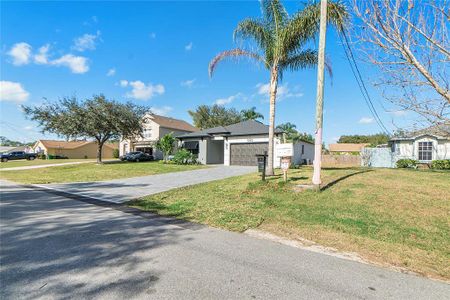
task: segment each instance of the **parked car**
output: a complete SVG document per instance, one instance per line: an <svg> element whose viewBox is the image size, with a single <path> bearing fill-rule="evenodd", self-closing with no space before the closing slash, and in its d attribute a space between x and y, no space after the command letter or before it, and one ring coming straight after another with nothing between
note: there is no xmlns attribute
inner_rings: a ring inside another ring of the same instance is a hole
<svg viewBox="0 0 450 300"><path fill-rule="evenodd" d="M37 158L37 154L33 153L27 153L23 151L15 151L7 153L2 153L0 156L1 163L2 162L6 162L9 160L17 160L22 159L33 160Z"/></svg>
<svg viewBox="0 0 450 300"><path fill-rule="evenodd" d="M126 160L129 161L139 162L142 161L150 161L154 160L154 156L147 153L141 152L132 152L128 154Z"/></svg>
<svg viewBox="0 0 450 300"><path fill-rule="evenodd" d="M140 153L143 153L139 151L135 152L131 152L127 153L126 154L119 157L120 160L123 161L128 161L129 158L136 155Z"/></svg>

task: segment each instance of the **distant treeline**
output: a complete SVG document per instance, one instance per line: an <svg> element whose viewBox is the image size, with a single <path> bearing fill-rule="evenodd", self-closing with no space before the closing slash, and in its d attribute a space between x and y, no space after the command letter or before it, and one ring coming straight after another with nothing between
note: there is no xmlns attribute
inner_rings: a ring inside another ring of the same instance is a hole
<svg viewBox="0 0 450 300"><path fill-rule="evenodd" d="M371 146L375 146L388 143L390 136L386 134L382 133L377 133L379 134L367 135L344 135L339 138L338 143L367 143L371 145Z"/></svg>
<svg viewBox="0 0 450 300"><path fill-rule="evenodd" d="M3 136L0 136L0 146L15 147L25 146L29 146L34 145L34 142L31 142L23 143L19 141L10 140L7 138Z"/></svg>

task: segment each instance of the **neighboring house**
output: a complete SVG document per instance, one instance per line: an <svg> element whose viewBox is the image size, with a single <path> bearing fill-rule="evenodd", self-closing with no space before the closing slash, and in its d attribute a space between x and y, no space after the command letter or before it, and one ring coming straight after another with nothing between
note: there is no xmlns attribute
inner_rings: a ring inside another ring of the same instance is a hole
<svg viewBox="0 0 450 300"><path fill-rule="evenodd" d="M403 137L392 138L389 142L390 147L391 145L391 151L394 152L398 159L407 158L417 160L423 163L427 163L433 160L446 159L450 159L450 125L445 126L435 126L427 128L414 132Z"/></svg>
<svg viewBox="0 0 450 300"><path fill-rule="evenodd" d="M416 131L401 137L395 137L390 140L387 148L365 148L363 153L361 154L363 166L380 167L396 167L396 162L400 159L411 159L419 161L419 163L427 164L434 160L446 159L450 159L450 125L445 126L435 126Z"/></svg>
<svg viewBox="0 0 450 300"><path fill-rule="evenodd" d="M338 143L334 144L329 144L329 150L330 154L359 154L362 150L365 147L369 145L370 144L364 143Z"/></svg>
<svg viewBox="0 0 450 300"><path fill-rule="evenodd" d="M173 132L174 136L197 131L198 129L185 121L153 114L149 114L144 117L144 122L143 126L144 128L142 136L131 139L125 139L120 142L119 151L121 155L135 151L140 151L151 154L157 159L162 159L163 157L162 152L156 149L155 146L156 142L162 137L167 134Z"/></svg>
<svg viewBox="0 0 450 300"><path fill-rule="evenodd" d="M0 146L0 153L11 152L9 151L13 151L18 147L7 146Z"/></svg>
<svg viewBox="0 0 450 300"><path fill-rule="evenodd" d="M14 151L19 151L30 152L32 151L32 147L28 146L0 146L0 153L2 153Z"/></svg>
<svg viewBox="0 0 450 300"><path fill-rule="evenodd" d="M33 151L36 153L43 153L48 156L63 156L71 159L96 158L97 152L98 147L96 141L69 141L47 140L38 140L33 147ZM108 143L108 142L104 144L102 151L102 158L113 158L113 151L118 148L118 143Z"/></svg>
<svg viewBox="0 0 450 300"><path fill-rule="evenodd" d="M268 150L268 139L269 127L257 121L250 120L226 126L221 126L203 130L196 132L176 136L181 142L181 146L198 155L199 163L206 164L240 165L249 166L257 165L257 161L256 154L262 154ZM312 162L314 155L314 145L309 142L300 141L294 144L294 155L292 161L295 164L304 163L305 160ZM282 132L276 128L275 135L275 150L281 142ZM280 157L274 156L274 167L280 167Z"/></svg>

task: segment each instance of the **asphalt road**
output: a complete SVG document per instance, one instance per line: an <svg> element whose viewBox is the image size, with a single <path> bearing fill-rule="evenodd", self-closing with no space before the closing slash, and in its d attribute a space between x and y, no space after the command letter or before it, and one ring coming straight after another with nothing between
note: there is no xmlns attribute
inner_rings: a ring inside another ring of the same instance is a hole
<svg viewBox="0 0 450 300"><path fill-rule="evenodd" d="M1 206L0 299L133 299L137 298L158 299L450 299L450 285L419 277L295 248L269 241L189 223L176 222L148 214L138 215L115 208L100 206L38 190L28 189L1 182Z"/></svg>

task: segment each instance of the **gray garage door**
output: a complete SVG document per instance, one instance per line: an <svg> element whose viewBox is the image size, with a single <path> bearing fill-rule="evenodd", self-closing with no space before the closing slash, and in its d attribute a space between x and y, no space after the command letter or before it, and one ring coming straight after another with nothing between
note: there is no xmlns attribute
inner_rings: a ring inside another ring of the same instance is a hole
<svg viewBox="0 0 450 300"><path fill-rule="evenodd" d="M246 143L242 144L230 144L230 165L253 166L257 166L257 160L255 156L257 154L262 154L268 150L268 143Z"/></svg>

